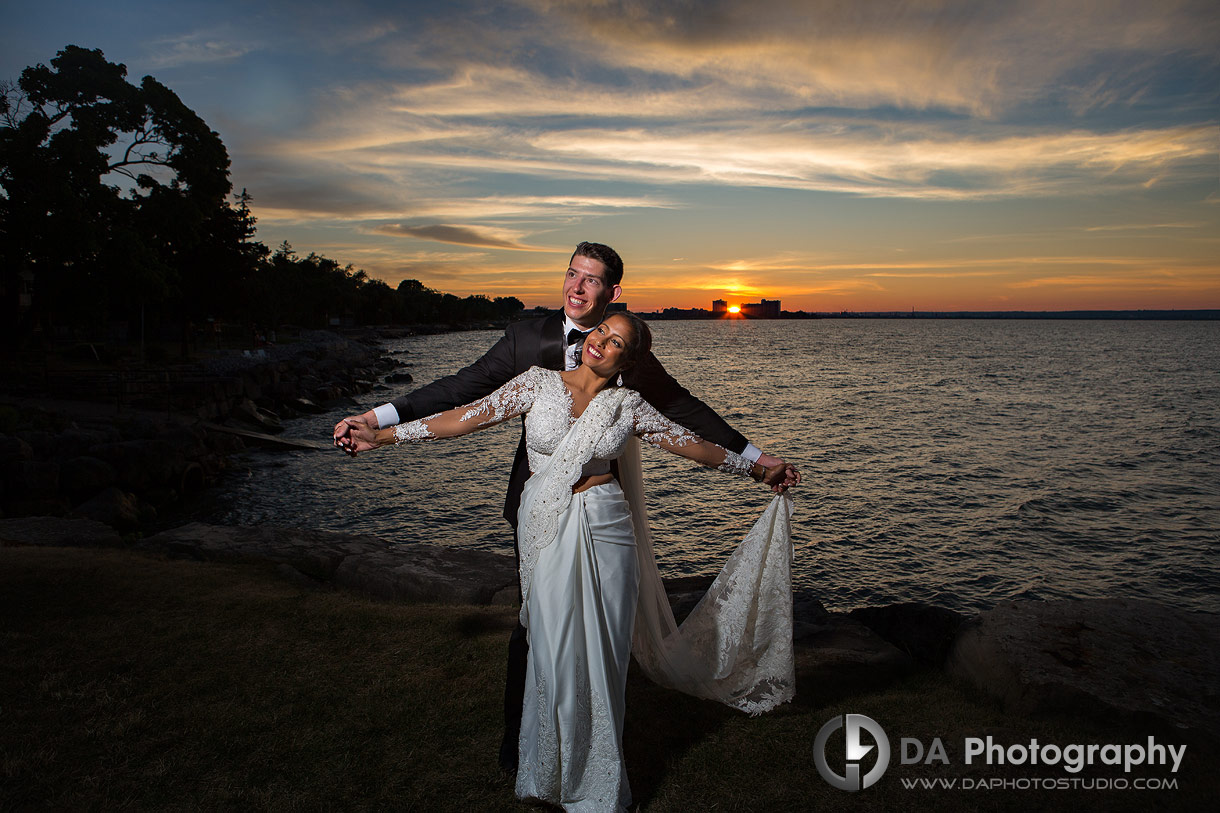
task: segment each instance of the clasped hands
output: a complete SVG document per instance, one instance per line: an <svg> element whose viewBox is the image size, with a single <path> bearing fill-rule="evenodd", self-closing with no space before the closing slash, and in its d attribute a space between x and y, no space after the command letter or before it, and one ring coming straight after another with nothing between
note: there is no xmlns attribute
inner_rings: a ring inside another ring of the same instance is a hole
<svg viewBox="0 0 1220 813"><path fill-rule="evenodd" d="M801 482L800 472L793 466L776 457L763 453L759 458L757 462L765 469L761 482L770 487L774 494L781 494L791 487L797 485Z"/></svg>
<svg viewBox="0 0 1220 813"><path fill-rule="evenodd" d="M378 428L375 424L375 417L371 422L369 418L370 413L348 417L341 420L335 425L333 436L335 446L354 458L358 453L378 448L375 439L375 433Z"/></svg>

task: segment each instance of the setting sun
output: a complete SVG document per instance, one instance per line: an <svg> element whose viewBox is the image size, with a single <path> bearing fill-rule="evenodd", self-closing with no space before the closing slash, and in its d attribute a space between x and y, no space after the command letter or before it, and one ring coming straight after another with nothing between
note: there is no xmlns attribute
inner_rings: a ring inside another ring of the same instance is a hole
<svg viewBox="0 0 1220 813"><path fill-rule="evenodd" d="M741 309L740 306L735 305L727 307L728 312L735 314L740 313Z"/></svg>

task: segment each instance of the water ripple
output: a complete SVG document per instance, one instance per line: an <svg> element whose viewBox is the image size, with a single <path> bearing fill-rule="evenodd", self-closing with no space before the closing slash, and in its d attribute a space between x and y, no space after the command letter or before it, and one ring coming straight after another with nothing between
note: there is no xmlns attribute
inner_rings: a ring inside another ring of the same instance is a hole
<svg viewBox="0 0 1220 813"><path fill-rule="evenodd" d="M762 447L800 464L806 475L795 514L794 582L833 608L923 600L969 612L1004 599L1133 596L1214 612L1220 590L1220 324L1201 322L1114 322L823 320L804 322L653 322L656 352L670 371ZM499 514L519 429L514 425L445 443L398 448L352 460L339 454L250 455L227 484L216 521L289 524L374 533L406 543L425 541L511 552L511 535ZM650 508L664 574L711 572L770 499L763 490L646 448ZM474 360L498 338L492 331L404 339L389 348L411 363L416 381L427 382ZM341 413L292 421L291 434L324 438Z"/></svg>

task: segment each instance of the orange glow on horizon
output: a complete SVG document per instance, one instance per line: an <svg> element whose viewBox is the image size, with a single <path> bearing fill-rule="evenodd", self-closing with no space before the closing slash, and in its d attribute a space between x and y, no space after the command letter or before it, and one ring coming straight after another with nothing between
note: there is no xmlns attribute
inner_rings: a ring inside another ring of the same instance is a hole
<svg viewBox="0 0 1220 813"><path fill-rule="evenodd" d="M1188 258L1152 268L1144 258L1080 256L1022 257L1017 261L964 260L959 263L915 261L845 267L816 267L769 274L781 278L741 281L734 287L706 288L696 272L658 271L642 262L630 270L620 301L634 312L649 313L671 308L711 310L714 300L725 300L723 316L744 317L747 303L779 300L783 311L818 313L863 312L1044 311L1089 310L1171 310L1220 308L1220 267L1211 261ZM529 308L558 306L560 282L551 270L541 270L533 265L490 262L484 267L464 265L456 271L450 267L458 258L442 257L413 266L408 275L436 290L456 295L515 296ZM364 264L393 288L407 275Z"/></svg>

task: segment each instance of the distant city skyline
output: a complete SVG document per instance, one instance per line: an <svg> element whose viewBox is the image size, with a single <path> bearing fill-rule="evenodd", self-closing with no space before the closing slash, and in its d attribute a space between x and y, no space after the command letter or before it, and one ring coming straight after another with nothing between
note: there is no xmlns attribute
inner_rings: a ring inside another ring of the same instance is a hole
<svg viewBox="0 0 1220 813"><path fill-rule="evenodd" d="M636 310L627 302L620 300L609 304L607 312L630 310L643 316L668 318L747 319L766 319L820 317L937 317L986 318L994 316L1013 316L1025 318L1067 319L1108 319L1197 320L1220 321L1220 309L1084 309L1050 310L846 310L833 311L794 309L783 309L781 300L764 300L759 302L735 304L722 300L713 300L710 309L698 307L684 308L669 306L646 310ZM539 314L556 310L543 304L531 309Z"/></svg>
<svg viewBox="0 0 1220 813"><path fill-rule="evenodd" d="M0 79L10 80L69 44L98 49L128 67L130 80L153 74L220 133L231 155L233 186L251 193L261 242L325 255L393 285L406 278L460 296L482 293L551 307L559 296L558 278L573 245L585 239L609 243L626 259L625 296L635 310L703 307L711 300L781 300L793 312L1220 308L1220 5L1199 0L948 0L944 3L711 0L707 3L541 0L434 3L116 0L107 4L49 1L14 6L6 15Z"/></svg>

